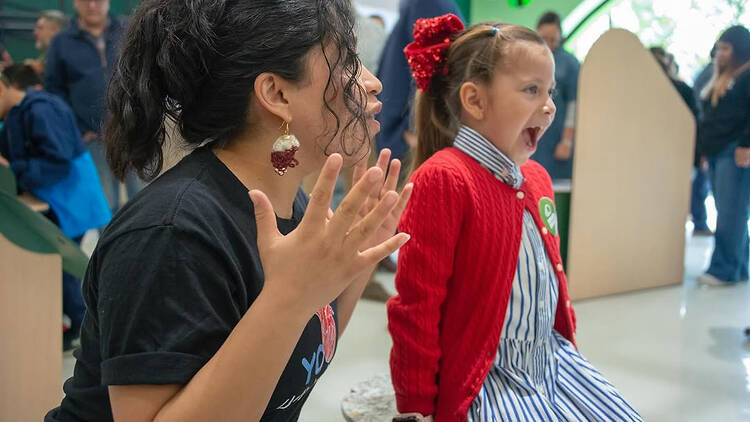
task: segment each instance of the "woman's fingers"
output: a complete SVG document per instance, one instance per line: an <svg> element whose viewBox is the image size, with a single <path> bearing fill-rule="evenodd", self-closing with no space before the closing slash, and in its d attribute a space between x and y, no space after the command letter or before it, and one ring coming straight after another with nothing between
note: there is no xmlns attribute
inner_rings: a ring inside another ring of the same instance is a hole
<svg viewBox="0 0 750 422"><path fill-rule="evenodd" d="M340 204L330 221L327 229L333 238L343 238L350 229L363 205L370 195L371 191L376 189L382 183L383 173L378 167L369 168L361 179L351 190Z"/></svg>
<svg viewBox="0 0 750 422"><path fill-rule="evenodd" d="M376 165L383 171L384 175L387 171L388 164L391 156L391 152L389 148L385 148L380 152L377 163Z"/></svg>
<svg viewBox="0 0 750 422"><path fill-rule="evenodd" d="M398 233L387 240L379 244L360 253L360 257L366 262L366 265L374 265L397 250L410 240L410 235L405 233Z"/></svg>
<svg viewBox="0 0 750 422"><path fill-rule="evenodd" d="M367 170L370 154L368 150L368 154L354 166L353 176L352 181L352 185L356 184L364 175Z"/></svg>
<svg viewBox="0 0 750 422"><path fill-rule="evenodd" d="M396 190L401 169L401 161L397 159L391 160L390 166L386 180L383 187L383 192L391 191L392 190Z"/></svg>
<svg viewBox="0 0 750 422"><path fill-rule="evenodd" d="M413 190L413 183L408 183L404 188L400 194L398 204L393 208L392 213L399 219L405 208L412 194Z"/></svg>
<svg viewBox="0 0 750 422"><path fill-rule="evenodd" d="M338 154L332 154L326 161L321 171L317 181L310 195L310 201L300 226L312 225L316 225L321 228L325 222L330 208L331 199L334 191L337 178L343 163L342 157Z"/></svg>
<svg viewBox="0 0 750 422"><path fill-rule="evenodd" d="M346 241L355 249L359 250L363 243L367 242L388 217L400 198L395 191L390 191L385 194L374 208L360 221L349 231Z"/></svg>
<svg viewBox="0 0 750 422"><path fill-rule="evenodd" d="M384 176L388 173L388 169L391 152L389 149L385 148L380 152L376 166L378 168L382 171ZM376 189L371 192L370 197L374 200L378 200L382 195L382 189Z"/></svg>

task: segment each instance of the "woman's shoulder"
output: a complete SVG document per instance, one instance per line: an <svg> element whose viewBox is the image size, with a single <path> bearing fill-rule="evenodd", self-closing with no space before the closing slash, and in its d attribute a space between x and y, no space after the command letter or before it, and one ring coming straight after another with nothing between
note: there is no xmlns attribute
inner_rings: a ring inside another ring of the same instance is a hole
<svg viewBox="0 0 750 422"><path fill-rule="evenodd" d="M210 232L226 226L225 221L241 211L244 217L249 209L249 200L242 189L232 186L232 180L222 179L223 175L217 175L210 157L206 156L206 152L196 151L187 157L181 162L147 186L126 204L114 217L103 234L101 241L105 243L129 233L168 227L184 232ZM248 210L240 209L244 206Z"/></svg>

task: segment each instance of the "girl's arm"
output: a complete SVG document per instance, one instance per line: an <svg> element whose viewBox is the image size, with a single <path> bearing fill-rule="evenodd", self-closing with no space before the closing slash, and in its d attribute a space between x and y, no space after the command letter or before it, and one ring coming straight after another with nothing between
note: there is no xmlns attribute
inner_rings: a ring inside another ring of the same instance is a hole
<svg viewBox="0 0 750 422"><path fill-rule="evenodd" d="M396 159L390 162L391 152L388 148L381 150L376 166L388 176L382 186L371 191L370 196L365 204L359 211L359 216L355 221L365 217L387 192L394 191L397 187L398 179L401 168L400 160ZM342 335L365 288L377 266L373 266L355 279L352 283L337 299L339 316L339 337ZM401 192L398 202L381 226L374 232L371 240L364 247L373 246L389 238L396 232L399 220L410 198L413 186L408 183ZM354 183L358 182L366 171L367 159L363 159L355 168L353 179Z"/></svg>
<svg viewBox="0 0 750 422"><path fill-rule="evenodd" d="M448 293L448 282L453 274L454 252L456 248L463 219L464 195L459 176L444 168L431 167L422 169L413 177L414 191L402 218L400 229L411 234L412 240L400 250L396 284L398 295L388 303L389 328L393 341L390 364L398 411L402 413L418 412L424 415L434 414L438 390L437 379L442 351L439 344L440 334L441 309Z"/></svg>

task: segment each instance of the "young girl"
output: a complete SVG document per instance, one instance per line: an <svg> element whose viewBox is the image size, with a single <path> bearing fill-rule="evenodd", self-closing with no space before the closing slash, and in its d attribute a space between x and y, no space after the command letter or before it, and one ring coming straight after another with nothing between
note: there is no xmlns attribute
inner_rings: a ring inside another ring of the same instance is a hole
<svg viewBox="0 0 750 422"><path fill-rule="evenodd" d="M387 179L388 153L381 154L378 167L367 170L360 165L355 172L356 184L334 215L328 206L342 163L364 162L370 135L377 133L380 82L360 66L354 48L353 21L350 0L229 1L146 0L134 15L111 85L108 101L110 118L105 135L111 167L120 178L134 170L148 178L160 173L166 119L174 119L185 141L198 149L157 179L119 211L100 239L85 276L84 292L87 308L74 375L65 385L66 399L46 416L46 422L296 421L310 392L333 358L338 337L346 326L374 265L408 240L407 234L393 235L411 188L398 195L394 190L399 164L394 161ZM299 189L302 177L319 170L321 175L309 202Z"/></svg>
<svg viewBox="0 0 750 422"><path fill-rule="evenodd" d="M558 230L550 178L540 165L528 159L556 113L551 97L554 86L554 65L551 53L537 33L518 26L482 23L463 31L455 16L445 16L419 22L415 27L415 42L405 49L418 86L416 113L418 135L417 168L412 177L415 190L399 226L413 237L400 251L396 284L399 294L388 303L389 327L393 340L391 368L399 412L416 414L401 417L409 421L426 416L442 421L641 421L640 416L601 375L577 351L574 344L575 318L568 295L559 249Z"/></svg>

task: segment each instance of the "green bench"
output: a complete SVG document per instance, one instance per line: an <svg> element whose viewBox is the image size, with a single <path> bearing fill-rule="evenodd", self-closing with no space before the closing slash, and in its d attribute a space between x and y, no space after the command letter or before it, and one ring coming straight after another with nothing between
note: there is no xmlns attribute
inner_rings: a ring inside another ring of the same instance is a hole
<svg viewBox="0 0 750 422"><path fill-rule="evenodd" d="M18 199L16 180L11 170L0 164L0 233L17 246L33 252L48 254L59 254L62 258L63 270L78 278L83 278L88 262L87 256L81 251L79 246L64 235L57 226L42 215L34 211Z"/></svg>

